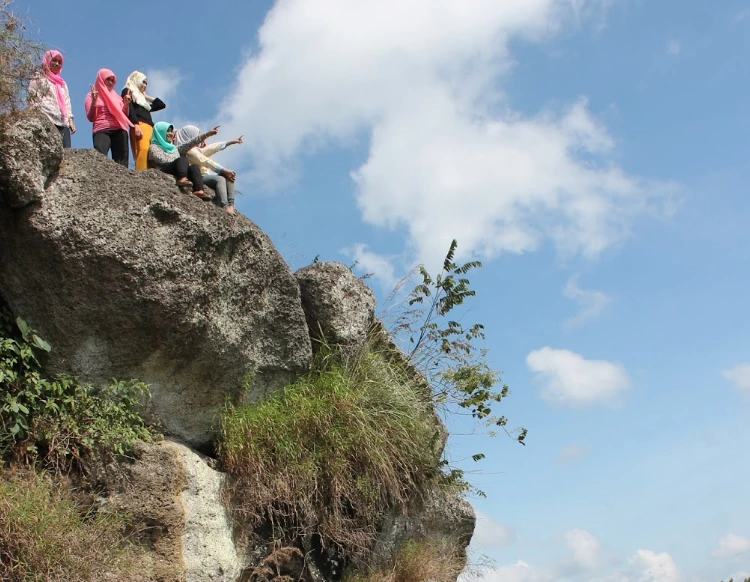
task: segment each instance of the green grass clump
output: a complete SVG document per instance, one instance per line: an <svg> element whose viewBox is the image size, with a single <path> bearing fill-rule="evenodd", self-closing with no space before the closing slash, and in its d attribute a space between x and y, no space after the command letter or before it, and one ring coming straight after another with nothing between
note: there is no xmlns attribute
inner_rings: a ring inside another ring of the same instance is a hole
<svg viewBox="0 0 750 582"><path fill-rule="evenodd" d="M315 533L326 543L333 543L350 559L365 557L374 539L376 526L386 509L406 511L440 475L437 421L430 404L416 392L401 370L377 353L366 353L355 363L345 366L335 362L333 357L323 357L313 371L266 400L253 404L226 407L221 418L220 458L226 471L231 475L231 496L236 511L256 524L269 520L278 538L305 540Z"/></svg>
<svg viewBox="0 0 750 582"><path fill-rule="evenodd" d="M123 539L123 519L115 515L92 514L81 510L59 485L47 476L26 470L1 469L0 474L0 580L11 582L50 581L63 582L78 582L107 579L132 580L127 574L138 566L134 548Z"/></svg>

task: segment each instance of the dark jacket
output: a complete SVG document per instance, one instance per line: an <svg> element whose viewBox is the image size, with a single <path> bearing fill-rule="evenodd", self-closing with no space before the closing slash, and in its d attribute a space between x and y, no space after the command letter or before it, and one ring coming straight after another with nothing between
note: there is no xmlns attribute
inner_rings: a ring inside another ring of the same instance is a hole
<svg viewBox="0 0 750 582"><path fill-rule="evenodd" d="M132 101L130 102L128 114L129 119L133 124L137 124L139 122L143 122L153 127L154 123L151 117L151 113L162 110L166 108L166 104L158 98L155 98L151 105L150 111ZM120 96L124 97L125 96L127 89L123 89Z"/></svg>

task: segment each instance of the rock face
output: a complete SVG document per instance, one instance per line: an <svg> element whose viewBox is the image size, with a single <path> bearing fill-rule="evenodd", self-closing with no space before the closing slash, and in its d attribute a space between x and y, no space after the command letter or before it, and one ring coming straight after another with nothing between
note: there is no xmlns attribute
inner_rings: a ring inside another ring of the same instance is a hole
<svg viewBox="0 0 750 582"><path fill-rule="evenodd" d="M221 501L222 474L210 468L204 459L181 444L167 441L157 444L140 444L136 459L126 463L111 464L102 472L100 485L108 495L100 500L103 509L126 511L133 521L134 537L144 548L142 574L149 579L164 582L224 582L236 580L242 571L243 564L235 549L229 516Z"/></svg>
<svg viewBox="0 0 750 582"><path fill-rule="evenodd" d="M40 200L51 177L55 175L60 165L63 156L62 139L58 130L44 116L30 112L22 112L16 119L15 124L0 124L0 135L4 144L0 151L0 190L3 202L11 207L20 208L34 201Z"/></svg>
<svg viewBox="0 0 750 582"><path fill-rule="evenodd" d="M39 186L47 181L47 189L32 195L17 190L18 177L2 179L0 187L0 257L0 291L15 314L22 314L53 347L47 367L99 384L114 378L137 378L152 385L153 411L168 433L198 447L210 442L217 412L227 398L236 398L245 379L251 400L279 387L310 366L311 344L295 278L266 235L245 216L231 217L217 207L178 190L172 177L155 170L135 173L118 165L93 150L68 150L56 176L54 168L47 168L49 177L22 174L20 181ZM39 158L48 150L47 134L36 132L27 148L38 142ZM20 200L33 201L19 209Z"/></svg>
<svg viewBox="0 0 750 582"><path fill-rule="evenodd" d="M322 332L328 342L337 346L345 352L355 351L362 346L374 321L375 298L373 292L343 264L339 262L321 262L312 264L297 271L295 276L299 284L302 302L313 342L313 348L316 349Z"/></svg>
<svg viewBox="0 0 750 582"><path fill-rule="evenodd" d="M475 528L476 518L473 508L467 501L439 490L434 492L424 502L420 512L410 515L389 516L385 521L375 547L372 560L374 564L387 564L401 543L411 539L420 539L428 536L439 544L447 555L459 552L457 557L466 560L466 548L470 542Z"/></svg>
<svg viewBox="0 0 750 582"><path fill-rule="evenodd" d="M221 492L224 478L207 459L187 447L206 448L213 438L219 409L227 400L258 399L308 370L312 357L311 338L339 347L344 355L357 353L366 342L407 371L405 383L430 398L430 384L395 347L383 325L374 318L375 298L371 290L342 263L315 263L292 274L265 234L245 216L231 217L213 205L178 190L172 177L155 170L133 173L92 150L63 150L58 131L44 118L29 112L0 127L0 295L14 314L23 316L53 348L44 365L47 371L74 374L94 384L133 377L150 384L153 398L150 409L173 440L140 446L135 459L121 459L104 467L97 479L103 493L99 507L126 511L135 519L135 536L144 547L143 574L148 580L202 582L247 580L277 552L271 532L256 532L259 543L236 545L233 535L247 524L232 523L223 503L232 491ZM411 538L434 538L451 554L464 552L474 529L474 513L468 504L452 495L437 491L409 516L393 515L373 525L380 533L374 549L373 564L388 564L401 542ZM318 540L323 569L309 555L313 540L307 540L296 566L317 582L338 576L342 562ZM435 450L436 463L447 435L436 417L441 436Z"/></svg>

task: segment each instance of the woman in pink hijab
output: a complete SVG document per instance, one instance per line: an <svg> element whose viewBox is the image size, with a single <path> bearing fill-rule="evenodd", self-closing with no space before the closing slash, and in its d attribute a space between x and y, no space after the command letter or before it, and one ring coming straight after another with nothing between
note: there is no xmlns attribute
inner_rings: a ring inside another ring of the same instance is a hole
<svg viewBox="0 0 750 582"><path fill-rule="evenodd" d="M128 117L130 98L129 92L123 98L115 91L116 77L110 69L99 69L95 83L90 86L90 92L85 99L84 106L87 117L93 124L93 144L95 149L106 156L111 149L113 160L123 166L128 167L129 156L128 151L128 129L134 126ZM138 127L133 130L138 134Z"/></svg>
<svg viewBox="0 0 750 582"><path fill-rule="evenodd" d="M75 133L76 129L74 123L69 93L67 85L60 75L63 63L62 54L56 50L49 50L44 53L42 63L42 71L30 79L28 94L28 104L41 110L60 131L64 148L71 148L71 133Z"/></svg>

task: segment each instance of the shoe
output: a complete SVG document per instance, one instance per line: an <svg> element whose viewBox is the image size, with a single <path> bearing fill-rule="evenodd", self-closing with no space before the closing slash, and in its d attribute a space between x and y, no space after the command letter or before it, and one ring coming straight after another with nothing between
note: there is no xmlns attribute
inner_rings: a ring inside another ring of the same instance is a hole
<svg viewBox="0 0 750 582"><path fill-rule="evenodd" d="M176 179L176 184L181 187L185 186L189 186L192 187L192 182L186 178L181 178L177 180Z"/></svg>
<svg viewBox="0 0 750 582"><path fill-rule="evenodd" d="M193 191L193 194L199 198L206 201L211 200L212 200L212 196L208 194L204 191L203 190L199 190L197 191Z"/></svg>

